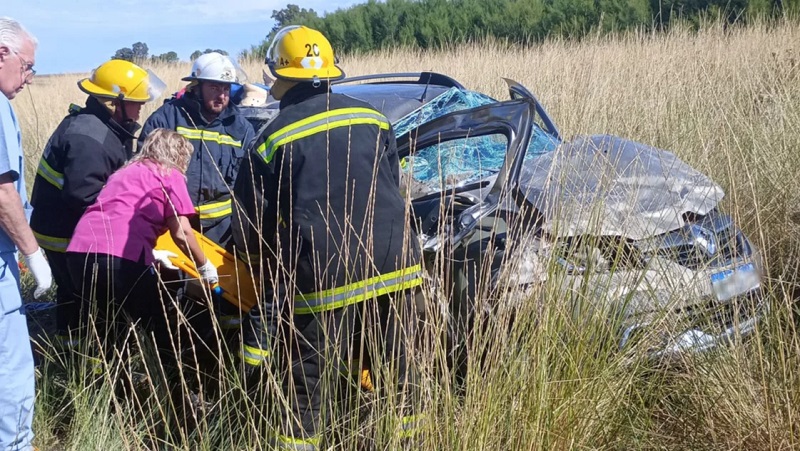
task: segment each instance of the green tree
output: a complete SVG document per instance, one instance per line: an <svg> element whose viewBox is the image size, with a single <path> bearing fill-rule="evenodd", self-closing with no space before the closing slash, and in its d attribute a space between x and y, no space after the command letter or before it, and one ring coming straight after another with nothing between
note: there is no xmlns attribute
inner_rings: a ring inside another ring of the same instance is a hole
<svg viewBox="0 0 800 451"><path fill-rule="evenodd" d="M133 62L134 58L133 50L129 47L123 47L125 48L118 49L115 53L111 58L114 59L119 59Z"/></svg>
<svg viewBox="0 0 800 451"><path fill-rule="evenodd" d="M137 42L132 45L131 49L133 54L133 59L136 61L146 61L149 55L149 50L147 44L141 42Z"/></svg>
<svg viewBox="0 0 800 451"><path fill-rule="evenodd" d="M148 60L148 52L149 52L147 44L140 42L136 42L130 47L125 47L117 50L111 59L120 59L135 62L142 62Z"/></svg>
<svg viewBox="0 0 800 451"><path fill-rule="evenodd" d="M177 53L173 51L168 52L158 55L154 55L150 58L154 62L169 63L175 63L179 61Z"/></svg>
<svg viewBox="0 0 800 451"><path fill-rule="evenodd" d="M226 51L221 49L215 49L207 48L203 51L199 50L195 50L190 56L190 60L193 61L195 60L202 55L214 52L219 53L223 55L228 55L230 54Z"/></svg>
<svg viewBox="0 0 800 451"><path fill-rule="evenodd" d="M297 5L293 4L288 4L285 8L278 10L273 10L271 17L276 22L270 33L271 36L281 28L288 25L294 25L303 24L307 25L310 20L318 17L316 12L312 9L301 8Z"/></svg>
<svg viewBox="0 0 800 451"><path fill-rule="evenodd" d="M703 15L718 15L729 21L744 20L748 14L759 15L800 14L800 0L384 0L367 0L361 3L320 16L312 9L304 9L293 3L273 12L274 25L264 41L241 53L243 57L262 59L275 32L285 25L303 24L319 30L327 37L338 53L363 52L400 46L420 48L439 48L454 43L495 37L526 45L554 35L580 39L590 32L613 32L634 28L645 29L668 26L671 18L676 17L697 23Z"/></svg>

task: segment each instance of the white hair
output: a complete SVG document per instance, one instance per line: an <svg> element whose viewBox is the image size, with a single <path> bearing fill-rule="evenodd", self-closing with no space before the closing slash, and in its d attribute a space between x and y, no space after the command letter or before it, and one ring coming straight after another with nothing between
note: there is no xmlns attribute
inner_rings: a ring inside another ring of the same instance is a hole
<svg viewBox="0 0 800 451"><path fill-rule="evenodd" d="M8 17L0 17L0 46L6 46L14 52L20 52L26 40L29 41L35 48L38 43L37 39L20 24L20 23L13 19Z"/></svg>

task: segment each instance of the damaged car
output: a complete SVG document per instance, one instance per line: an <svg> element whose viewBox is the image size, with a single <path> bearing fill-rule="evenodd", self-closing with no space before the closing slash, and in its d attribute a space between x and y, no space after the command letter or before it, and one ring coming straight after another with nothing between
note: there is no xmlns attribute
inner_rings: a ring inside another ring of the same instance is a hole
<svg viewBox="0 0 800 451"><path fill-rule="evenodd" d="M521 303L562 301L575 306L576 315L598 306L614 317L614 346L622 350L636 349L648 357L668 357L688 351L702 351L751 334L765 310L761 300L762 268L759 251L735 223L718 208L725 191L712 180L667 151L611 135L581 136L566 141L538 99L520 84L507 79L510 99L499 100L469 89L444 74L425 72L354 77L333 83L332 90L368 102L390 119L396 132L403 173L402 188L412 203L413 225L421 242L427 267L445 286L438 286L448 323L450 347L463 356L474 326L497 316L498 310L516 310ZM271 114L245 111L257 129L265 127ZM556 287L558 295L541 293L542 285Z"/></svg>

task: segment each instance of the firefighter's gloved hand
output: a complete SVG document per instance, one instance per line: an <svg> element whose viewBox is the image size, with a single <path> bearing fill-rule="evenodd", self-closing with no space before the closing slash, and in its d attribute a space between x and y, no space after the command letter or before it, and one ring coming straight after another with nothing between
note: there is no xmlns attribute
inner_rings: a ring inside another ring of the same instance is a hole
<svg viewBox="0 0 800 451"><path fill-rule="evenodd" d="M219 278L217 268L212 264L210 260L206 259L206 263L197 268L200 278L204 281L210 284L218 283Z"/></svg>
<svg viewBox="0 0 800 451"><path fill-rule="evenodd" d="M34 298L38 299L50 289L52 284L52 273L48 262L45 257L41 248L37 248L37 250L31 254L27 255L24 255L25 262L36 282L36 288L34 292Z"/></svg>
<svg viewBox="0 0 800 451"><path fill-rule="evenodd" d="M171 262L170 257L178 257L178 255L170 251L166 250L162 250L154 249L152 252L154 258L160 265L162 267L172 270L177 270L180 269Z"/></svg>

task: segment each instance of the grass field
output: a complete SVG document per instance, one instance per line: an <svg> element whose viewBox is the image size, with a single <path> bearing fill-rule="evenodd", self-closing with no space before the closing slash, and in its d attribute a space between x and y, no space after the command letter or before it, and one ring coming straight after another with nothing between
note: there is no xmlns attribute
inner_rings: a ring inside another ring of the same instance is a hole
<svg viewBox="0 0 800 451"><path fill-rule="evenodd" d="M453 395L447 373L426 366L425 388L432 402L427 435L419 449L794 449L800 447L800 339L796 326L795 296L800 278L800 179L800 25L789 22L743 28L710 25L698 32L676 29L664 35L632 34L615 37L591 37L579 42L551 41L527 49L492 41L427 52L400 50L341 58L347 74L431 70L447 73L469 87L506 99L503 76L520 82L536 94L567 137L578 134L611 133L670 150L720 184L727 192L721 208L732 215L762 251L766 262L766 290L772 311L753 339L736 348L718 350L666 368L628 362L613 353L597 351L596 334L608 333L602 322L576 329L558 298L540 307L537 324L516 324L509 339L480 335L495 363L483 370L471 368L464 397ZM201 415L191 436L177 430L163 431L170 406L156 396L128 405L113 398L107 382L91 388L75 371L60 379L39 378L36 425L40 449L264 449L267 440L251 426L257 410L238 396L237 375L224 373L229 380L213 407L215 415ZM47 139L72 102L82 103L84 96L76 87L77 74L41 77L14 101L32 173ZM190 66L185 65L152 68L176 91ZM398 444L379 429L372 433L380 449L392 449ZM251 76L260 78L260 64L245 65ZM435 348L426 359L435 360L444 350ZM381 405L379 418L392 406Z"/></svg>

